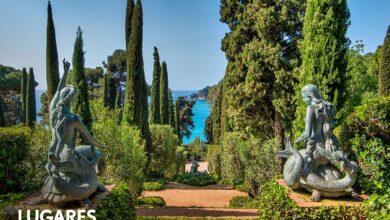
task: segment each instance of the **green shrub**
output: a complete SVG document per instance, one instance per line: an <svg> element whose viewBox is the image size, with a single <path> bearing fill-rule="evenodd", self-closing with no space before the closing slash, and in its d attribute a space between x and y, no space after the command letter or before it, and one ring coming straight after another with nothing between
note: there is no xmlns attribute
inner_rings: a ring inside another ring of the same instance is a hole
<svg viewBox="0 0 390 220"><path fill-rule="evenodd" d="M390 217L390 198L389 194L383 195L381 196L377 194L372 194L369 199L363 202L361 206L365 215L368 219L376 219L374 220L389 219Z"/></svg>
<svg viewBox="0 0 390 220"><path fill-rule="evenodd" d="M30 147L28 151L27 158L23 162L27 168L25 176L26 177L23 183L26 189L36 190L40 189L43 185L46 178L48 174L45 168L47 161L48 150L50 145L51 139L51 134L50 130L38 124L36 124L31 134L31 138Z"/></svg>
<svg viewBox="0 0 390 220"><path fill-rule="evenodd" d="M177 166L175 165L176 150L179 142L177 136L170 125L160 125L152 124L150 127L151 136L153 149L154 149L152 156L151 169L153 176L161 177L174 178L177 174L175 169L168 169L172 166Z"/></svg>
<svg viewBox="0 0 390 220"><path fill-rule="evenodd" d="M218 145L207 145L207 152L206 156L208 163L208 170L209 172L218 176L221 176L221 169L222 171L221 164L221 147Z"/></svg>
<svg viewBox="0 0 390 220"><path fill-rule="evenodd" d="M137 206L140 207L147 208L160 207L164 207L166 204L163 198L154 196L150 197L144 197L137 199Z"/></svg>
<svg viewBox="0 0 390 220"><path fill-rule="evenodd" d="M225 133L222 142L221 151L221 178L223 183L229 184L233 184L236 182L242 182L244 175L244 171L242 161L241 162L238 149L240 144L242 143L242 139L240 138L238 133L228 132L230 133Z"/></svg>
<svg viewBox="0 0 390 220"><path fill-rule="evenodd" d="M349 153L352 159L357 161L360 168L360 173L357 180L357 184L365 193L372 194L370 193L386 194L390 194L390 175L388 175L390 167L390 107L390 96L378 97L366 99L361 106L357 106L352 114L348 116L340 131L340 142L345 152Z"/></svg>
<svg viewBox="0 0 390 220"><path fill-rule="evenodd" d="M107 169L102 181L107 183L118 182L124 182L129 185L129 189L134 198L138 197L142 191L142 185L145 179L144 171L146 162L146 158L144 148L144 144L140 134L140 130L134 126L131 126L126 123L118 125L117 122L118 115L120 114L119 110L109 110L98 103L95 102L91 104L94 117L93 130L94 136L107 148L100 149L104 154L106 161Z"/></svg>
<svg viewBox="0 0 390 220"><path fill-rule="evenodd" d="M254 209L258 208L259 204L258 204L259 202L255 199L249 197L243 196L238 196L234 197L230 200L229 205L230 208L249 208Z"/></svg>
<svg viewBox="0 0 390 220"><path fill-rule="evenodd" d="M133 220L136 218L135 201L132 197L131 193L127 184L119 183L113 190L110 195L101 202L98 206L96 210L96 218L100 220L100 219L115 220L119 219L124 220Z"/></svg>
<svg viewBox="0 0 390 220"><path fill-rule="evenodd" d="M179 174L176 178L176 181L180 183L189 185L194 186L204 186L214 184L216 184L216 180L215 179L212 175L205 173L195 173L197 174L191 173L181 173L183 174Z"/></svg>
<svg viewBox="0 0 390 220"><path fill-rule="evenodd" d="M261 194L258 198L258 203L259 213L260 219L364 219L364 212L357 207L348 207L338 206L328 207L324 206L309 208L301 208L296 205L288 196L288 190L285 188L277 184L276 180L273 180L266 183L262 188Z"/></svg>
<svg viewBox="0 0 390 220"><path fill-rule="evenodd" d="M200 137L196 137L194 141L188 145L188 151L191 156L191 159L195 160L199 160L205 156L205 145L200 139Z"/></svg>
<svg viewBox="0 0 390 220"><path fill-rule="evenodd" d="M241 192L248 192L248 188L243 184L238 184L240 185L235 185L235 189Z"/></svg>
<svg viewBox="0 0 390 220"><path fill-rule="evenodd" d="M260 192L263 184L278 175L278 169L275 157L275 151L277 150L278 146L276 139L264 140L257 138L244 139L240 133L236 132L229 132L224 135L222 142L222 147L211 150L215 152L209 156L213 160L212 165L220 166L222 182L229 184L242 184L244 189L249 192L252 197L257 196ZM218 164L218 160L220 160L220 164ZM218 150L220 154L218 157Z"/></svg>
<svg viewBox="0 0 390 220"><path fill-rule="evenodd" d="M174 162L169 165L167 169L167 178L174 179L178 174L186 172L185 171L185 167L187 159L187 152L185 148L181 146L178 146L175 151L175 157L173 160Z"/></svg>
<svg viewBox="0 0 390 220"><path fill-rule="evenodd" d="M156 191L160 190L164 188L165 183L161 181L155 181L151 182L144 182L143 185L143 190L146 191Z"/></svg>
<svg viewBox="0 0 390 220"><path fill-rule="evenodd" d="M23 127L11 127L9 128L0 128L0 189L0 193L4 193L12 191L14 192L22 189L23 178L20 178L25 176L26 168L25 164L21 162L26 159L30 144L30 129Z"/></svg>

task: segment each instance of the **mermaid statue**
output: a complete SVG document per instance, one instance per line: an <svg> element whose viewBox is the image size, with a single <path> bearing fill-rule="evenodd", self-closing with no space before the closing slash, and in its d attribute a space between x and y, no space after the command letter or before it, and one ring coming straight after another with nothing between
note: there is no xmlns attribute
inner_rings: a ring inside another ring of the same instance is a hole
<svg viewBox="0 0 390 220"><path fill-rule="evenodd" d="M339 149L337 139L333 133L334 119L333 105L327 101L323 100L316 85L308 84L302 88L301 93L303 100L307 105L304 132L295 140L295 144L306 142L306 148L298 151L293 148L288 137L285 141L285 150L278 153L280 157L288 158L284 166L283 173L283 177L285 182L290 188L295 189L304 188L312 193L311 200L317 202L323 197L337 197L349 195L360 201L360 197L352 188L357 178L358 167L356 163L347 159L346 155Z"/></svg>
<svg viewBox="0 0 390 220"><path fill-rule="evenodd" d="M96 140L90 133L80 118L76 115L70 112L70 105L77 95L74 87L66 84L69 72L70 64L63 59L64 70L64 74L59 83L56 93L51 101L49 109L50 119L50 125L52 137L48 154L48 161L46 168L48 175L45 181L41 196L41 200L57 207L63 207L71 203L77 202L81 205L86 207L91 206L90 196L97 191L104 191L104 186L97 183L97 175L103 174L105 167L105 162L100 151L94 148L95 146L104 147L101 143ZM75 146L75 145L78 133L91 145Z"/></svg>

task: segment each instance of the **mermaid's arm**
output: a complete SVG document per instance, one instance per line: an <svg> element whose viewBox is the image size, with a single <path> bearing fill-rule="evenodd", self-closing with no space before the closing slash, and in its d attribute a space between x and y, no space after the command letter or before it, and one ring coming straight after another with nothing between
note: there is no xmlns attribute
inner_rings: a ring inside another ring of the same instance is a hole
<svg viewBox="0 0 390 220"><path fill-rule="evenodd" d="M304 132L300 135L300 137L296 139L295 143L299 143L308 139L311 135L312 128L313 118L314 109L310 106L308 106L307 109L306 117L305 122L305 128Z"/></svg>
<svg viewBox="0 0 390 220"><path fill-rule="evenodd" d="M64 59L63 61L64 71L63 77L61 79L58 85L57 90L50 104L50 112L53 112L56 106L58 101L59 101L59 95L61 90L65 87L68 77L69 73L70 63Z"/></svg>

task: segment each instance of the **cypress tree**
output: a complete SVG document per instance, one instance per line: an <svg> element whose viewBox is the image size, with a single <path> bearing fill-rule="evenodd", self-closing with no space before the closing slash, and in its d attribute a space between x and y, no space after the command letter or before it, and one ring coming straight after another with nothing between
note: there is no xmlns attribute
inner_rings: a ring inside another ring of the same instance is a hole
<svg viewBox="0 0 390 220"><path fill-rule="evenodd" d="M47 14L48 12L47 22L46 45L46 70L47 92L47 105L50 105L50 103L57 89L57 88L59 81L59 70L58 55L56 42L55 29L52 14L52 10L50 1L48 1Z"/></svg>
<svg viewBox="0 0 390 220"><path fill-rule="evenodd" d="M35 80L34 75L33 68L30 68L29 70L26 93L26 124L31 127L32 125L33 127L35 120L36 122L36 108L35 89Z"/></svg>
<svg viewBox="0 0 390 220"><path fill-rule="evenodd" d="M0 127L5 127L6 125L4 113L3 100L1 96L0 97Z"/></svg>
<svg viewBox="0 0 390 220"><path fill-rule="evenodd" d="M159 124L161 123L160 114L160 81L161 69L159 55L158 50L155 46L153 55L154 57L153 78L151 90L150 112L150 116L149 119L150 123L155 124Z"/></svg>
<svg viewBox="0 0 390 220"><path fill-rule="evenodd" d="M165 61L164 62L163 60L161 69L162 69L160 81L160 110L161 120L161 124L169 124L169 106L168 87L168 78L167 65Z"/></svg>
<svg viewBox="0 0 390 220"><path fill-rule="evenodd" d="M172 127L173 129L175 126L175 115L174 108L175 110L173 95L172 97L172 92L169 88L169 123Z"/></svg>
<svg viewBox="0 0 390 220"><path fill-rule="evenodd" d="M176 99L175 104L174 112L175 116L175 124L174 128L175 132L177 135L179 139L179 144L183 143L182 142L182 136L180 130L180 123L181 125L180 116L180 111L178 103L178 99L177 101Z"/></svg>
<svg viewBox="0 0 390 220"><path fill-rule="evenodd" d="M217 97L213 105L212 110L211 116L212 131L210 136L212 136L212 143L215 144L219 144L220 142L221 132L221 128L222 122L221 124L222 110L222 101L223 89L222 82L221 85L219 87Z"/></svg>
<svg viewBox="0 0 390 220"><path fill-rule="evenodd" d="M107 102L107 98L108 82L108 76L106 73L103 78L103 85L102 100L103 106L107 107L108 106Z"/></svg>
<svg viewBox="0 0 390 220"><path fill-rule="evenodd" d="M380 66L379 70L378 93L381 96L385 96L389 95L390 87L390 27L389 25L387 31L382 48L382 54Z"/></svg>
<svg viewBox="0 0 390 220"><path fill-rule="evenodd" d="M125 25L125 35L126 47L127 49L130 38L132 27L132 18L134 6L134 4L133 0L127 0L126 12Z"/></svg>
<svg viewBox="0 0 390 220"><path fill-rule="evenodd" d="M103 102L105 107L107 107L112 110L115 109L117 94L117 86L118 86L116 81L114 77L111 73L107 73L104 77L103 96Z"/></svg>
<svg viewBox="0 0 390 220"><path fill-rule="evenodd" d="M345 36L349 23L349 11L347 5L347 0L328 0L325 5L324 0L308 0L303 25L303 40L300 48L302 60L301 72L298 77L299 82L296 88L296 98L297 106L294 124L294 136L299 135L303 130L304 126L305 104L302 99L300 91L304 85L311 83L317 85L323 98L331 103L335 106L336 112L342 108L344 101L345 74L346 70L346 54L348 47L349 40Z"/></svg>
<svg viewBox="0 0 390 220"><path fill-rule="evenodd" d="M129 39L129 43L126 51L127 63L127 73L126 92L125 97L123 119L130 124L139 126L141 129L142 125L141 121L142 113L142 87L143 82L142 78L144 70L143 69L142 44L143 30L143 19L141 2L138 0L133 10L131 34Z"/></svg>
<svg viewBox="0 0 390 220"><path fill-rule="evenodd" d="M87 128L91 131L92 125L92 116L90 110L88 94L88 86L86 80L84 69L85 61L83 48L83 44L82 31L80 27L78 27L74 48L73 56L72 61L73 69L71 77L72 82L74 83L77 91L78 91L78 95L77 100L74 106L74 110L80 117Z"/></svg>
<svg viewBox="0 0 390 220"><path fill-rule="evenodd" d="M27 73L26 68L23 68L23 70L21 78L21 114L20 119L21 123L25 123L26 121L26 104L27 86Z"/></svg>

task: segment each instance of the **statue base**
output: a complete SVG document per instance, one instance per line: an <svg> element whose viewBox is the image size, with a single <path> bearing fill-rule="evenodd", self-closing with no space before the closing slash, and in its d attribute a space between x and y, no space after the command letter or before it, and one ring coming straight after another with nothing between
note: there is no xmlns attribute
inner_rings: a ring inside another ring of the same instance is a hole
<svg viewBox="0 0 390 220"><path fill-rule="evenodd" d="M286 185L283 179L277 179L277 183L281 186L282 186L288 189L288 197L296 203L299 207L306 208L316 207L323 206L336 206L355 207L360 206L361 202L362 201L357 201L352 198L347 196L338 198L323 198L318 202L312 202L311 199L311 193L307 191L304 189L297 190L293 190ZM368 195L360 195L360 197L364 200L368 199Z"/></svg>
<svg viewBox="0 0 390 220"><path fill-rule="evenodd" d="M85 210L96 209L100 202L106 198L111 192L114 189L115 185L105 185L105 192L96 192L89 198L92 203L91 207L83 207L76 203L70 205L65 208L57 208L51 205L47 204L43 204L31 205L40 198L41 192L37 192L18 202L13 206L5 207L6 217L7 220L18 220L18 210L50 210L54 211L61 210Z"/></svg>

